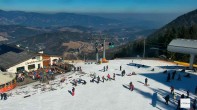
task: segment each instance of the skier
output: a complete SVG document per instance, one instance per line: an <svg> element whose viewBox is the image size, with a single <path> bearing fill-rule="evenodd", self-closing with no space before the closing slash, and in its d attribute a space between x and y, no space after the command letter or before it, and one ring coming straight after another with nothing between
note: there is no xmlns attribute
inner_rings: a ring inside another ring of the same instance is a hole
<svg viewBox="0 0 197 110"><path fill-rule="evenodd" d="M104 76L102 76L103 84L105 79Z"/></svg>
<svg viewBox="0 0 197 110"><path fill-rule="evenodd" d="M171 73L168 73L167 80L167 82L170 82L170 77L171 79L170 74Z"/></svg>
<svg viewBox="0 0 197 110"><path fill-rule="evenodd" d="M133 91L134 89L134 84L133 86L132 82L130 82L130 90Z"/></svg>
<svg viewBox="0 0 197 110"><path fill-rule="evenodd" d="M103 69L105 73L105 65L103 68Z"/></svg>
<svg viewBox="0 0 197 110"><path fill-rule="evenodd" d="M145 86L148 86L147 82L149 81L147 80L149 79L145 78Z"/></svg>
<svg viewBox="0 0 197 110"><path fill-rule="evenodd" d="M122 70L122 66L120 66L120 72Z"/></svg>
<svg viewBox="0 0 197 110"><path fill-rule="evenodd" d="M80 71L82 71L81 66L80 67Z"/></svg>
<svg viewBox="0 0 197 110"><path fill-rule="evenodd" d="M173 96L174 92L174 87L172 85L170 89L171 89L171 93Z"/></svg>
<svg viewBox="0 0 197 110"><path fill-rule="evenodd" d="M125 70L123 70L122 73L122 78L125 74Z"/></svg>
<svg viewBox="0 0 197 110"><path fill-rule="evenodd" d="M115 80L115 73L113 73L113 80Z"/></svg>
<svg viewBox="0 0 197 110"><path fill-rule="evenodd" d="M168 95L165 97L166 105L168 105L168 103L170 96Z"/></svg>
<svg viewBox="0 0 197 110"><path fill-rule="evenodd" d="M7 93L3 93L4 100L7 100Z"/></svg>
<svg viewBox="0 0 197 110"><path fill-rule="evenodd" d="M107 76L108 80L111 80L111 78L109 74Z"/></svg>
<svg viewBox="0 0 197 110"><path fill-rule="evenodd" d="M99 75L97 78L97 82L99 83L100 79Z"/></svg>
<svg viewBox="0 0 197 110"><path fill-rule="evenodd" d="M73 86L72 91L72 96L76 95L75 94L75 88Z"/></svg>
<svg viewBox="0 0 197 110"><path fill-rule="evenodd" d="M108 71L108 64L106 67L106 71Z"/></svg>
<svg viewBox="0 0 197 110"><path fill-rule="evenodd" d="M74 73L76 71L76 67L74 67Z"/></svg>
<svg viewBox="0 0 197 110"><path fill-rule="evenodd" d="M152 106L155 107L156 107L157 99L157 92L155 92L154 94L153 92L152 101Z"/></svg>
<svg viewBox="0 0 197 110"><path fill-rule="evenodd" d="M1 100L3 100L4 96L2 92L1 95Z"/></svg>

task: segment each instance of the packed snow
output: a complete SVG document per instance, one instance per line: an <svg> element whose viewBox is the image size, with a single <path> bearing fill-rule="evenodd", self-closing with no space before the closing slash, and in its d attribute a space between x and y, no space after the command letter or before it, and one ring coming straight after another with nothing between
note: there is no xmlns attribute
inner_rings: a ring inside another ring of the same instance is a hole
<svg viewBox="0 0 197 110"><path fill-rule="evenodd" d="M186 91L189 90L190 92L190 97L192 100L197 97L193 94L197 85L197 73L188 70L185 72L180 72L183 67L170 62L167 62L159 60L122 59L118 60L110 60L109 63L101 64L89 63L91 62L85 64L84 62L74 64L76 67L81 66L82 72L71 72L57 76L55 80L49 82L49 84L41 84L38 82L15 88L15 89L7 93L11 95L6 101L0 100L0 110L69 110L133 110L172 110L176 109L177 101L182 93L186 95ZM95 74L97 76L99 75L100 77L105 76L106 79L108 74L113 75L114 72L116 75L115 80L107 81L98 83L94 82L95 83L90 82L91 78L91 75ZM80 78L87 81L87 85L78 84L75 88L75 95L73 96L68 92L74 87L70 82L74 79L78 79ZM166 70L171 71L175 70L180 71L176 75L174 81L166 82L167 77L167 73L162 73ZM170 100L169 105L166 106L164 97L170 93L170 86L174 86L177 97L173 99L172 95L170 95ZM152 97L154 92L157 92L157 102L156 107L152 106ZM131 81L134 85L134 91L130 91L127 87ZM120 66L122 66L122 70L127 71L125 76L121 76ZM191 79L182 76L187 73L191 73ZM103 72L103 67L108 65L109 68L108 71ZM148 78L148 82L149 86L145 86L144 83L145 78ZM181 74L182 80L180 81L177 80L179 74ZM65 77L66 81L60 84L60 80ZM137 73L135 75L127 76L128 74L133 72ZM142 67L138 68L138 64L145 65ZM154 67L154 71L150 71L153 69Z"/></svg>

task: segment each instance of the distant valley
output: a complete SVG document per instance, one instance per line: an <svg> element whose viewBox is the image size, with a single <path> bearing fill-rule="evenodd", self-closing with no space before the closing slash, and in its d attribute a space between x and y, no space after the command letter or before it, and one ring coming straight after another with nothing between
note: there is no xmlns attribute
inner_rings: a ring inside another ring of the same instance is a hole
<svg viewBox="0 0 197 110"><path fill-rule="evenodd" d="M136 23L134 19L116 19L112 17L108 17L92 15L87 15L67 13L58 13L54 14L40 13L29 12L15 11L6 11L0 10L0 42L20 46L20 47L28 50L37 52L42 50L44 53L56 55L60 55L73 53L80 54L86 54L91 53L96 51L94 45L95 41L89 40L95 37L101 37L104 35L112 39L105 42L115 42L115 48L108 51L112 51L120 46L124 45L129 42L141 38L145 38L149 35L158 30L153 27L157 27L153 22L151 27L150 24L152 22L146 22L143 20L140 21L140 19L136 21ZM101 43L103 41L98 41ZM79 53L79 48L81 49Z"/></svg>

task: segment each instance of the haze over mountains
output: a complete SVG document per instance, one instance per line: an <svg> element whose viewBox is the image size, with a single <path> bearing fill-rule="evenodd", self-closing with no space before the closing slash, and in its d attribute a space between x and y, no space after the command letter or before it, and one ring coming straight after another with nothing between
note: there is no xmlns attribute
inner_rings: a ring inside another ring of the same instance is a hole
<svg viewBox="0 0 197 110"><path fill-rule="evenodd" d="M14 11L6 11L0 10L0 25L21 25L25 26L42 27L51 27L55 26L56 27L65 26L69 26L78 25L86 27L95 27L93 28L100 27L104 28L109 27L117 26L136 27L142 27L157 28L168 22L173 19L181 13L165 14L129 14L125 14L119 13L121 14L115 13L117 14L111 13L104 14L100 13L94 13L90 14L86 13L79 14L69 13L38 13L34 12Z"/></svg>
<svg viewBox="0 0 197 110"><path fill-rule="evenodd" d="M130 41L140 38L146 37L157 30L157 28L161 27L162 25L175 18L179 14L136 14L113 14L115 13L107 14L101 14L97 13L97 14L86 13L82 14L64 13L37 13L33 12L13 11L6 11L0 10L0 32L1 40L7 43L10 43L16 45L21 45L22 47L27 48L34 51L43 50L48 54L55 54L62 55L62 52L71 50L72 51L76 49L68 49L62 44L72 41L76 42L81 41L85 44L90 42L89 38L95 35L104 34L109 36L107 37L127 38L128 40L123 41L119 40L113 41L122 45L127 43ZM59 49L59 52L54 50Z"/></svg>
<svg viewBox="0 0 197 110"><path fill-rule="evenodd" d="M21 25L25 26L42 27L53 27L68 26L77 25L89 27L108 26L120 23L120 22L116 20L99 17L90 16L86 15L75 14L71 13L57 13L53 14L43 13L27 12L19 11L6 11L0 10L0 24L3 25Z"/></svg>

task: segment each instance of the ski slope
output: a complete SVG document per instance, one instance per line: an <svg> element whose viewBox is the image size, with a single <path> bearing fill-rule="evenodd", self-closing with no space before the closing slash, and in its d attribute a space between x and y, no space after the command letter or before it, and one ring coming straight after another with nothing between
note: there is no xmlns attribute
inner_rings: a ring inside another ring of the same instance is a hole
<svg viewBox="0 0 197 110"><path fill-rule="evenodd" d="M173 100L171 95L169 105L165 105L165 101L163 97L170 93L170 86L175 86L175 94L177 94L177 100L181 94L186 94L186 90L189 90L191 99L195 99L194 91L197 84L197 73L194 73L188 70L187 72L192 73L191 78L182 77L182 81L174 80L170 82L166 82L167 74L162 73L165 70L181 70L182 66L177 66L173 63L156 60L145 60L135 59L125 60L112 60L108 63L99 65L95 64L75 63L74 66L81 66L83 72L88 74L82 74L78 72L71 72L67 74L57 76L55 80L48 83L50 84L39 84L39 82L34 83L20 87L18 87L8 93L12 95L5 101L0 101L0 110L159 110L174 110L177 104L176 100ZM113 77L113 73L116 73L116 79L111 81L100 82L99 84L95 83L90 83L91 78L90 75L95 73L98 77L98 74L101 78L103 75L106 77L108 73ZM79 84L75 89L75 96L71 96L71 95L68 91L72 89L72 85L70 81L77 78L81 78L87 81L86 85ZM155 108L151 104L152 100L152 96L154 92L158 92L157 104ZM138 75L126 76L118 76L122 73L119 69L122 64L122 70L125 70L127 74L134 72ZM130 80L134 85L134 91L130 91L122 85L129 85ZM138 68L138 67L132 65L136 63L145 65L145 67ZM144 86L144 82L145 78L148 78L148 83L151 86ZM101 69L108 64L109 70L105 72ZM67 80L61 84L59 82L62 77L66 77ZM182 76L186 73L178 72ZM45 91L41 91L44 86L46 89ZM32 96L25 98L23 97L28 95ZM154 67L154 71L150 70ZM52 90L46 88L54 88ZM174 78L177 79L178 75Z"/></svg>

